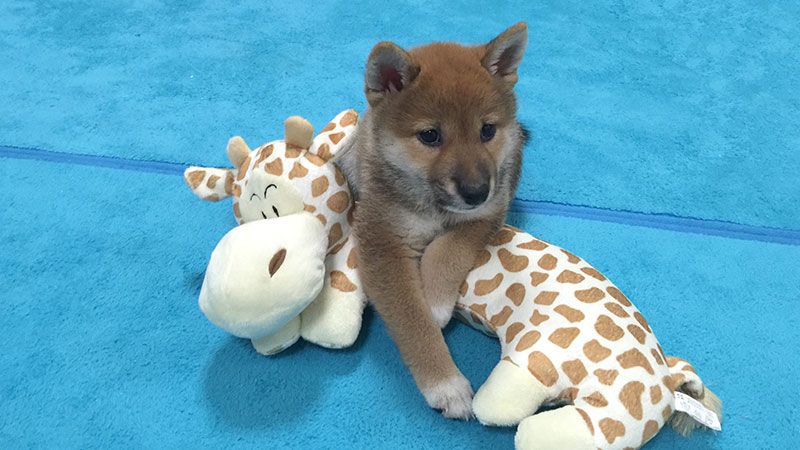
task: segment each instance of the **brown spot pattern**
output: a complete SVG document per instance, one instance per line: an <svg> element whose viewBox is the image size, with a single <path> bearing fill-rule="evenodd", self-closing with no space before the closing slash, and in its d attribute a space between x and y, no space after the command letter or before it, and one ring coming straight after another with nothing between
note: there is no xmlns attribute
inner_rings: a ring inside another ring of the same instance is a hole
<svg viewBox="0 0 800 450"><path fill-rule="evenodd" d="M538 310L534 310L534 311L530 319L530 321L533 325L537 326L541 324L543 322L549 319L548 315L541 314Z"/></svg>
<svg viewBox="0 0 800 450"><path fill-rule="evenodd" d="M343 234L341 225L339 223L335 223L330 229L328 236L329 241L329 245L333 245L339 241L342 238Z"/></svg>
<svg viewBox="0 0 800 450"><path fill-rule="evenodd" d="M662 417L665 423L671 416L673 411L672 410L671 406L667 405L662 411Z"/></svg>
<svg viewBox="0 0 800 450"><path fill-rule="evenodd" d="M585 303L594 303L602 299L605 295L599 288L594 287L589 289L583 290L579 290L575 291L575 295L577 299Z"/></svg>
<svg viewBox="0 0 800 450"><path fill-rule="evenodd" d="M285 156L288 158L297 158L301 154L304 149L298 146L291 144L286 144L285 149Z"/></svg>
<svg viewBox="0 0 800 450"><path fill-rule="evenodd" d="M529 348L535 344L539 339L541 335L538 331L532 330L526 333L519 341L515 347L516 351L523 351Z"/></svg>
<svg viewBox="0 0 800 450"><path fill-rule="evenodd" d="M568 260L569 263L576 264L582 261L581 260L581 259L575 255L565 250L561 249L562 252L567 256Z"/></svg>
<svg viewBox="0 0 800 450"><path fill-rule="evenodd" d="M344 184L346 180L342 172L338 167L334 166L334 174L335 182L340 186L344 185Z"/></svg>
<svg viewBox="0 0 800 450"><path fill-rule="evenodd" d="M500 312L495 315L490 319L490 323L495 327L504 326L513 311L511 307L505 306Z"/></svg>
<svg viewBox="0 0 800 450"><path fill-rule="evenodd" d="M567 376L573 384L577 384L581 382L588 374L584 365L579 359L569 361L565 361L562 365L562 369Z"/></svg>
<svg viewBox="0 0 800 450"><path fill-rule="evenodd" d="M348 255L347 262L347 266L351 269L356 269L357 267L357 254L355 250L356 249L351 249Z"/></svg>
<svg viewBox="0 0 800 450"><path fill-rule="evenodd" d="M517 245L518 248L529 250L540 251L545 249L549 246L547 244L539 240L534 240L524 243Z"/></svg>
<svg viewBox="0 0 800 450"><path fill-rule="evenodd" d="M232 188L234 180L234 177L232 171L230 171L230 170L226 172L224 189L227 194L231 195L232 193Z"/></svg>
<svg viewBox="0 0 800 450"><path fill-rule="evenodd" d="M498 231L490 242L490 245L495 246L500 246L505 244L511 241L515 234L513 231L504 228Z"/></svg>
<svg viewBox="0 0 800 450"><path fill-rule="evenodd" d="M312 180L311 187L311 192L313 197L317 197L321 195L328 189L329 185L328 178L324 175Z"/></svg>
<svg viewBox="0 0 800 450"><path fill-rule="evenodd" d="M510 299L515 306L520 306L525 296L525 288L523 284L518 283L514 283L508 287L505 293L506 297Z"/></svg>
<svg viewBox="0 0 800 450"><path fill-rule="evenodd" d="M308 170L297 160L293 165L292 170L289 172L288 179L301 178L308 174Z"/></svg>
<svg viewBox="0 0 800 450"><path fill-rule="evenodd" d="M553 386L558 379L558 374L555 367L549 358L543 353L538 351L534 351L529 356L529 360L528 367L530 372L543 384L548 387Z"/></svg>
<svg viewBox="0 0 800 450"><path fill-rule="evenodd" d="M599 335L611 341L618 341L624 334L624 330L615 324L611 318L605 315L600 315L595 324L595 329Z"/></svg>
<svg viewBox="0 0 800 450"><path fill-rule="evenodd" d="M307 151L304 155L305 159L312 163L313 164L320 167L326 164L326 160L323 159L318 156L313 154Z"/></svg>
<svg viewBox="0 0 800 450"><path fill-rule="evenodd" d="M536 273L535 271L530 273L531 281L532 286L536 287L537 286L544 282L549 276L548 274L537 272Z"/></svg>
<svg viewBox="0 0 800 450"><path fill-rule="evenodd" d="M624 306L628 307L632 305L630 301L627 298L620 290L613 286L605 288L610 295Z"/></svg>
<svg viewBox="0 0 800 450"><path fill-rule="evenodd" d="M232 195L236 197L240 197L241 195L241 187L238 183L234 183L232 189Z"/></svg>
<svg viewBox="0 0 800 450"><path fill-rule="evenodd" d="M557 259L553 256L549 254L545 254L539 259L538 264L540 268L547 270L551 270L555 268L557 264Z"/></svg>
<svg viewBox="0 0 800 450"><path fill-rule="evenodd" d="M326 161L329 161L332 157L333 156L330 150L330 146L326 143L322 143L317 149L316 153L318 157Z"/></svg>
<svg viewBox="0 0 800 450"><path fill-rule="evenodd" d="M515 338L517 334L525 328L525 325L519 322L515 322L508 326L505 333L505 341L507 344L511 342Z"/></svg>
<svg viewBox="0 0 800 450"><path fill-rule="evenodd" d="M333 211L340 214L346 210L349 204L350 200L347 192L343 191L339 191L333 195L326 201L326 205Z"/></svg>
<svg viewBox="0 0 800 450"><path fill-rule="evenodd" d="M588 396L583 397L583 400L592 406L600 408L608 405L608 402L604 396L599 392L596 391Z"/></svg>
<svg viewBox="0 0 800 450"><path fill-rule="evenodd" d="M331 271L330 275L331 281L331 286L336 289L340 290L342 292L352 292L356 290L357 286L351 282L347 276L343 272L339 271Z"/></svg>
<svg viewBox="0 0 800 450"><path fill-rule="evenodd" d="M652 333L651 329L650 329L649 325L645 319L642 314L637 311L635 312L634 313L634 317L644 329L648 332Z"/></svg>
<svg viewBox="0 0 800 450"><path fill-rule="evenodd" d="M501 283L503 279L503 274L498 272L492 279L486 280L480 280L476 281L474 291L475 295L482 296L490 293L494 291Z"/></svg>
<svg viewBox="0 0 800 450"><path fill-rule="evenodd" d="M272 162L264 164L264 169L267 173L278 176L281 176L283 172L283 165L281 159L276 159Z"/></svg>
<svg viewBox="0 0 800 450"><path fill-rule="evenodd" d="M318 214L315 216L324 226L327 225L327 218L322 214Z"/></svg>
<svg viewBox="0 0 800 450"><path fill-rule="evenodd" d="M498 249L498 257L504 269L510 272L518 272L524 269L528 266L528 258L523 255L515 255L510 252L504 248Z"/></svg>
<svg viewBox="0 0 800 450"><path fill-rule="evenodd" d="M612 385L614 381L618 375L618 370L609 370L597 369L593 372L601 384L608 385L608 386Z"/></svg>
<svg viewBox="0 0 800 450"><path fill-rule="evenodd" d="M541 291L534 300L534 303L540 305L551 305L558 296L559 294L558 292L548 291Z"/></svg>
<svg viewBox="0 0 800 450"><path fill-rule="evenodd" d="M320 134L328 132L333 130L336 128L336 124L333 122L329 122L320 132Z"/></svg>
<svg viewBox="0 0 800 450"><path fill-rule="evenodd" d="M577 284L584 280L583 276L575 272L569 270L565 270L558 276L559 277L555 280L561 283Z"/></svg>
<svg viewBox="0 0 800 450"><path fill-rule="evenodd" d="M578 322L584 319L585 317L584 313L577 309L575 309L565 305L560 305L554 308L555 312L556 312L566 318L569 322L573 323Z"/></svg>
<svg viewBox="0 0 800 450"><path fill-rule="evenodd" d="M662 360L661 356L657 350L655 349L651 349L651 353L653 356L655 360L658 365L664 365L664 361Z"/></svg>
<svg viewBox="0 0 800 450"><path fill-rule="evenodd" d="M346 133L340 132L336 132L338 133L333 133L328 136L331 141L334 145L338 144L344 137Z"/></svg>
<svg viewBox="0 0 800 450"><path fill-rule="evenodd" d="M237 202L233 204L233 209L234 215L236 218L240 218L241 216L241 215L238 202Z"/></svg>
<svg viewBox="0 0 800 450"><path fill-rule="evenodd" d="M590 434L594 435L594 428L592 424L591 420L589 416L586 412L579 408L575 408L576 410L581 416L585 422L588 428L589 428Z"/></svg>
<svg viewBox="0 0 800 450"><path fill-rule="evenodd" d="M644 344L646 337L646 336L643 330L637 326L632 324L628 324L627 328L630 334L634 336L634 337L640 344Z"/></svg>
<svg viewBox="0 0 800 450"><path fill-rule="evenodd" d="M644 384L638 381L631 381L624 385L619 394L619 398L625 408L629 413L633 417L637 420L641 420L643 412L641 398L641 396L645 389Z"/></svg>
<svg viewBox="0 0 800 450"><path fill-rule="evenodd" d="M649 374L653 375L654 372L652 367L644 355L639 350L634 348L623 353L616 357L623 369L635 367L641 367L646 370Z"/></svg>
<svg viewBox="0 0 800 450"><path fill-rule="evenodd" d="M216 175L211 175L207 181L206 186L211 189L212 189L216 186L216 182L220 179L220 177Z"/></svg>
<svg viewBox="0 0 800 450"><path fill-rule="evenodd" d="M584 353L590 361L595 362L599 362L605 359L611 354L611 350L603 346L596 340L591 340L584 345L583 349Z"/></svg>
<svg viewBox="0 0 800 450"><path fill-rule="evenodd" d="M659 403L662 399L663 398L661 389L659 385L655 385L650 388L650 395L651 403L654 405Z"/></svg>
<svg viewBox="0 0 800 450"><path fill-rule="evenodd" d="M316 211L316 207L312 205L309 205L304 203L304 211L312 213Z"/></svg>
<svg viewBox="0 0 800 450"><path fill-rule="evenodd" d="M600 272L593 268L589 267L585 267L581 269L581 271L590 276L600 281L605 281L606 279Z"/></svg>
<svg viewBox="0 0 800 450"><path fill-rule="evenodd" d="M629 314L617 303L608 302L604 304L604 305L607 310L618 317L623 318L629 317Z"/></svg>
<svg viewBox="0 0 800 450"><path fill-rule="evenodd" d="M643 445L648 441L658 432L659 428L658 424L655 420L650 420L646 422L643 433L642 441L641 445Z"/></svg>
<svg viewBox="0 0 800 450"><path fill-rule="evenodd" d="M459 291L460 296L462 297L466 296L467 292L468 292L469 286L468 282L465 279L460 286Z"/></svg>
<svg viewBox="0 0 800 450"><path fill-rule="evenodd" d="M574 387L564 388L558 395L557 398L570 401L570 403L574 401L578 394L578 389Z"/></svg>
<svg viewBox="0 0 800 450"><path fill-rule="evenodd" d="M358 118L358 114L354 111L352 110L347 111L340 121L340 126L345 127L355 124Z"/></svg>
<svg viewBox="0 0 800 450"><path fill-rule="evenodd" d="M598 425L601 431L609 444L613 444L614 441L619 437L624 436L626 431L625 427L623 423L609 418L605 418L600 420Z"/></svg>
<svg viewBox="0 0 800 450"><path fill-rule="evenodd" d="M553 343L558 346L564 349L568 348L569 346L580 333L580 330L576 327L570 327L568 328L560 328L556 330L550 335L548 339Z"/></svg>

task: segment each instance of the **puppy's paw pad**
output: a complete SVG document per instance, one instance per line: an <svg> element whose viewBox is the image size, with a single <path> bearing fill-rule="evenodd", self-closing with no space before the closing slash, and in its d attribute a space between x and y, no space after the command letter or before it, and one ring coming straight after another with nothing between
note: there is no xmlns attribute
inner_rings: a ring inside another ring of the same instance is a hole
<svg viewBox="0 0 800 450"><path fill-rule="evenodd" d="M459 374L459 375L423 391L423 394L428 404L433 408L442 412L442 415L447 418L456 419L468 420L474 417L472 410L472 398L474 393L470 384L466 378Z"/></svg>

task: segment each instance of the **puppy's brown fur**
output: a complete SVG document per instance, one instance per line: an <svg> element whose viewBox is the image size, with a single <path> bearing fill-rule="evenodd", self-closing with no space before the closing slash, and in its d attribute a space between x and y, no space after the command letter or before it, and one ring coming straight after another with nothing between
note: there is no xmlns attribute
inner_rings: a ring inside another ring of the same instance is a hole
<svg viewBox="0 0 800 450"><path fill-rule="evenodd" d="M439 329L450 319L460 286L480 252L503 223L518 182L525 134L516 117L516 103L513 87L517 80L517 69L527 42L527 26L520 22L488 44L468 47L452 43L435 43L405 51L392 43L382 41L372 50L367 65L365 88L369 106L341 163L360 201L356 214L355 228L359 246L360 272L365 290L382 316L416 382L429 404L447 417L470 418L472 389L455 365ZM420 136L422 130L436 130L440 138L436 145L427 145ZM490 140L484 127L493 125L496 131Z"/></svg>

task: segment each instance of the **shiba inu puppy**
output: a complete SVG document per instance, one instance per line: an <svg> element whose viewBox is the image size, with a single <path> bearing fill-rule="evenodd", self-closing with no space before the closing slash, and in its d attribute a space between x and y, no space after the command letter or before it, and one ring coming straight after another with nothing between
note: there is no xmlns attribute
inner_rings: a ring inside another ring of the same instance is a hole
<svg viewBox="0 0 800 450"><path fill-rule="evenodd" d="M516 118L516 100L513 90L527 41L527 24L519 22L485 45L465 46L453 43L433 43L406 51L389 41L376 44L368 58L364 86L369 105L340 163L360 201L355 218L360 274L366 291L389 330L427 403L450 418L471 418L472 387L454 363L440 329L450 320L460 287L480 253L503 223L517 185L526 133Z"/></svg>

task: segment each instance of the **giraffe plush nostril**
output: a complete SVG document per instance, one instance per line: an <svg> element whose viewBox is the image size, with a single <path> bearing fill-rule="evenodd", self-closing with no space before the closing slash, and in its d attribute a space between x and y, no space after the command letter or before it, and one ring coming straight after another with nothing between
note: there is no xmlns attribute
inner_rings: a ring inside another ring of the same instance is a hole
<svg viewBox="0 0 800 450"><path fill-rule="evenodd" d="M287 251L285 249L281 249L273 255L270 261L269 266L269 271L271 278L277 272L285 260L286 255Z"/></svg>

